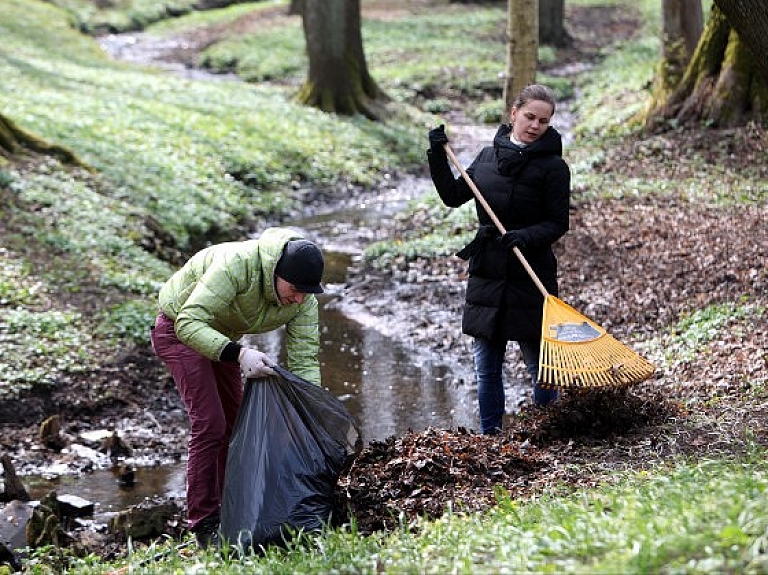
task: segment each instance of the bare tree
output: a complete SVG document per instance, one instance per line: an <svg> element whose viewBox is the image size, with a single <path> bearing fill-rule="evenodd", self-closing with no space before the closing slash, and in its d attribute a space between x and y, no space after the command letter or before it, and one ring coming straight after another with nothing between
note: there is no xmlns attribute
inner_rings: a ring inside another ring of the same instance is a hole
<svg viewBox="0 0 768 575"><path fill-rule="evenodd" d="M677 88L694 53L703 29L703 19L702 0L662 0L662 57L655 76L651 101L647 118L652 118L658 115L660 110L664 108L671 93Z"/></svg>
<svg viewBox="0 0 768 575"><path fill-rule="evenodd" d="M507 35L507 63L505 81L503 89L504 108L502 120L506 121L512 104L519 93L526 85L535 82L538 63L539 28L538 17L538 0L508 0Z"/></svg>
<svg viewBox="0 0 768 575"><path fill-rule="evenodd" d="M573 39L566 29L564 23L564 10L565 0L539 0L539 44L548 45L558 47L564 47L572 44Z"/></svg>
<svg viewBox="0 0 768 575"><path fill-rule="evenodd" d="M15 126L7 119L4 116L0 115L0 153L6 156L10 156L16 152L19 146Z"/></svg>
<svg viewBox="0 0 768 575"><path fill-rule="evenodd" d="M731 25L716 3L712 8L709 19L691 60L678 84L667 98L658 98L652 101L646 114L646 127L653 129L663 127L670 121L681 124L705 122L718 127L730 127L742 125L752 120L762 121L768 115L768 84L759 72L758 60L766 61L768 54L762 54L761 58L756 58ZM761 48L753 46L756 53ZM757 3L762 0L748 0Z"/></svg>
<svg viewBox="0 0 768 575"><path fill-rule="evenodd" d="M303 14L304 10L304 6L305 0L291 0L288 10L288 15L299 15Z"/></svg>
<svg viewBox="0 0 768 575"><path fill-rule="evenodd" d="M697 46L703 30L703 17L702 0L663 0L662 4L663 24L663 39L662 37L664 77L675 83L679 81L692 57Z"/></svg>
<svg viewBox="0 0 768 575"><path fill-rule="evenodd" d="M319 108L324 111L347 115L361 114L371 119L383 119L386 110L385 103L389 100L369 74L364 54L362 38L360 0L304 0L304 9L302 17L309 62L308 78L299 91L297 97L301 103Z"/></svg>

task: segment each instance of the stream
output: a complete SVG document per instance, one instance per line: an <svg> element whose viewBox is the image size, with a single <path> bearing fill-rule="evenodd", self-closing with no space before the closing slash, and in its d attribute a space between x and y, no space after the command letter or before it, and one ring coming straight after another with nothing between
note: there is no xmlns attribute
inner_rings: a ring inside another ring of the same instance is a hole
<svg viewBox="0 0 768 575"><path fill-rule="evenodd" d="M376 317L364 315L348 315L331 303L341 298L347 272L353 261L363 250L360 231L373 222L392 217L410 201L433 190L430 178L411 178L373 199L362 200L342 209L321 210L292 222L292 226L323 247L326 264L323 282L327 293L319 295L321 326L321 347L319 355L324 386L342 401L359 422L365 443L428 428L453 429L459 426L476 428L476 395L471 382L472 359L468 358L459 374L439 358L407 349L395 339L384 334ZM31 497L38 499L55 489L58 494L74 495L96 503L95 520L105 519L113 513L154 497L184 498L185 485L185 460L175 463L152 467L135 467L135 485L123 486L111 469L97 469L87 474L24 477ZM283 329L249 338L252 343L273 357L284 357Z"/></svg>
<svg viewBox="0 0 768 575"><path fill-rule="evenodd" d="M380 440L412 430L419 431L429 427L450 429L459 426L474 427L476 397L464 383L471 375L470 370L455 374L441 358L407 349L395 338L384 335L379 318L365 314L348 315L342 306L332 305L338 299L343 299L343 289L352 260L360 255L365 247L361 242L361 231L392 217L404 209L408 201L433 191L431 180L427 178L408 178L387 191L372 198L357 200L350 206L319 211L291 223L322 247L326 261L324 283L327 293L320 295L321 339L320 359L324 386L343 401L349 410L359 420L364 441ZM283 357L282 330L252 338L257 346L274 357ZM467 369L471 370L471 358L467 363Z"/></svg>
<svg viewBox="0 0 768 575"><path fill-rule="evenodd" d="M461 426L472 429L478 427L472 358L452 358L450 366L440 358L405 348L397 339L385 335L376 317L344 313L339 306L327 304L342 297L348 268L365 247L366 234L360 232L402 210L409 201L435 191L429 177L413 177L394 184L386 193L358 200L344 208L320 209L290 223L322 247L327 262L323 282L327 293L319 295L321 332L320 360L324 386L340 399L359 421L365 443L428 428L454 429ZM153 467L136 467L136 483L128 487L121 485L110 469L98 469L89 474L24 477L31 497L38 499L55 489L59 494L75 495L96 503L96 519L154 497L184 498L186 463L182 462ZM163 61L164 54L174 47L169 41L143 34L121 34L100 38L103 49L115 58L140 64L155 63L170 72L199 80L238 80L234 77L217 75ZM468 165L482 146L492 141L497 126L480 126L460 123L452 127L452 145L462 163ZM274 358L284 355L282 329L268 334L252 337L250 341ZM564 134L569 132L570 113L558 110L556 127Z"/></svg>

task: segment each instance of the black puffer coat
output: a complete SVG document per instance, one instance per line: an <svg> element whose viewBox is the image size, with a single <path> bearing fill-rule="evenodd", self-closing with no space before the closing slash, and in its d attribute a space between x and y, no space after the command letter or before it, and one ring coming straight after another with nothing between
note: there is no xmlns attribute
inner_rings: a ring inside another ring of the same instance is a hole
<svg viewBox="0 0 768 575"><path fill-rule="evenodd" d="M501 125L491 146L485 147L466 170L506 230L520 230L525 242L522 252L550 294L557 296L557 265L552 246L569 228L570 169L562 157L562 142L560 134L551 126L536 142L521 148L510 141L510 125ZM463 333L476 337L513 340L538 339L541 334L543 297L515 255L501 244L500 234L480 203L475 202L480 226L476 239L458 255L469 258L469 277L462 323ZM429 151L428 158L432 180L444 204L449 207L458 207L474 198L472 191L461 176L455 178L444 153Z"/></svg>

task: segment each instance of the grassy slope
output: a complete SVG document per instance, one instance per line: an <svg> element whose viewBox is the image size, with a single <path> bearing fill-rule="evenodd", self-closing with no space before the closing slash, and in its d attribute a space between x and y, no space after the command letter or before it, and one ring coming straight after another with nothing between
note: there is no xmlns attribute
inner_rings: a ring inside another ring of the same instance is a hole
<svg viewBox="0 0 768 575"><path fill-rule="evenodd" d="M343 181L370 186L384 170L415 165L417 133L410 125L396 121L385 127L354 119L340 120L290 103L290 95L281 89L230 82L193 81L151 70L111 63L93 40L80 35L66 25L65 14L43 3L10 2L10 17L1 24L6 56L0 63L4 81L0 104L5 114L18 119L22 126L73 149L109 180L107 192L157 216L164 227L174 233L183 244L189 231L204 231L214 226L225 228L254 211L281 209L280 202L271 193L288 187L295 180L327 185Z"/></svg>
<svg viewBox="0 0 768 575"><path fill-rule="evenodd" d="M0 367L0 389L3 393L56 372L82 368L91 347L99 345L81 325L85 311L59 304L59 286L71 295L90 283L145 303L171 268L140 246L152 217L183 247L190 237L217 227L233 226L256 212L281 212L291 200L280 192L296 179L323 186L339 179L362 184L374 183L377 173L393 165L409 166L421 161L423 125L373 126L363 121L331 118L292 105L282 90L229 83L194 82L107 61L94 42L68 28L64 14L44 2L8 0L2 23L0 110L30 130L74 150L95 169L90 173L69 169L51 161L29 165L0 164L4 234L0 257L0 337L4 346ZM144 566L145 572L216 568L224 572L307 572L311 571L392 572L612 572L766 570L766 467L761 453L744 463L683 462L649 475L616 477L616 483L563 497L551 496L533 502L508 502L500 493L501 506L489 516L450 515L435 523L424 523L418 536L406 530L383 538L360 539L354 532L336 532L258 557L232 563L212 554L172 555L161 565ZM576 183L586 189L599 189L604 182L590 180L590 164L601 143L588 148L590 131L602 138L612 135L601 126L613 125L643 104L641 85L651 76L654 39L630 45L592 75L586 86L584 161L573 158ZM414 66L403 79L388 64L398 62L394 43L371 47L374 76L385 78L394 93L402 85L405 99L413 98L413 85L440 83L460 52L480 58L474 51L481 43L460 35L453 39L468 45L445 55L444 65ZM144 326L149 307L123 307L106 319L131 338L135 326ZM35 267L25 255L29 243L50 251L63 265ZM85 558L75 571L104 572L99 558ZM485 9L475 8L475 27L491 19ZM425 28L424 43L434 33L435 16ZM245 182L223 176L228 172L248 175ZM316 142L325 142L333 153L317 150ZM460 29L461 15L445 24ZM420 26L413 18L397 30ZM641 4L658 12L656 1ZM55 358L41 365L34 357ZM478 80L466 80L470 93Z"/></svg>
<svg viewBox="0 0 768 575"><path fill-rule="evenodd" d="M44 2L8 0L0 27L3 45L0 49L0 110L25 129L76 152L93 170L71 170L51 160L0 165L0 177L7 194L6 219L10 224L0 276L1 316L7 326L0 335L8 344L0 366L0 396L11 396L33 383L54 380L59 373L81 369L98 344L90 335L93 324L106 321L105 332L146 342L147 319L152 312L154 293L173 268L144 248L162 239L156 251L190 249L190 243L241 235L238 227L269 219L278 221L300 198L292 190L303 185L344 189L345 185L375 186L387 171L412 168L422 161L421 127L414 109L401 108L386 126L355 118L337 118L293 104L284 89L233 82L196 81L110 61L93 39L80 34L69 25L66 13ZM118 292L117 301L135 296L128 308L71 310L51 323L50 314L34 308L60 306L56 292L76 292L86 283ZM44 269L34 266L21 255L31 241L69 263ZM16 271L23 268L36 275L33 293L20 287ZM56 359L52 362L24 351L31 342ZM56 334L64 324L74 334L71 340L57 341Z"/></svg>

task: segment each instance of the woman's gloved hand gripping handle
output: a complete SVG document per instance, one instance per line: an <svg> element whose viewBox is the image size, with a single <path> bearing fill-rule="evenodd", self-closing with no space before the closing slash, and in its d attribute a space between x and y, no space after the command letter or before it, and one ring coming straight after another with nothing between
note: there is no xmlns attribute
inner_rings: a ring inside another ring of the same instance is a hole
<svg viewBox="0 0 768 575"><path fill-rule="evenodd" d="M438 154L445 155L445 150L444 145L448 143L449 140L445 132L445 127L442 123L441 125L430 130L428 134L430 145L430 152Z"/></svg>

